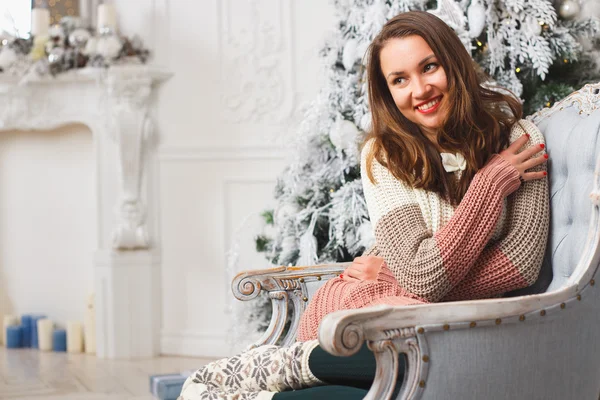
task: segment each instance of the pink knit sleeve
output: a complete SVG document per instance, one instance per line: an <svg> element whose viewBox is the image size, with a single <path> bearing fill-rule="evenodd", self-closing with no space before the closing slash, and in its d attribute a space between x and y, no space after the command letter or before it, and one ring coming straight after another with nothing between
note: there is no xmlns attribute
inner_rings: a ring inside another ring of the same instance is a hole
<svg viewBox="0 0 600 400"><path fill-rule="evenodd" d="M536 281L541 267L546 247L549 223L549 203L548 180L544 178L525 182L515 193L507 198L507 228L505 236L499 241L488 246L462 281L452 289L444 299L444 301L495 297L510 291L530 286ZM522 121L523 128L530 134L531 139L527 147L534 146L544 143L544 138L535 125L527 121ZM546 164L533 168L532 171L546 171ZM516 140L521 134L518 128L516 133L510 140Z"/></svg>
<svg viewBox="0 0 600 400"><path fill-rule="evenodd" d="M435 302L441 300L455 286L462 280L481 254L495 229L502 211L504 198L519 188L520 184L518 171L498 155L494 155L490 160L475 176L468 190L453 216L446 225L434 234L428 230L423 216L414 195L414 189L394 178L389 171L374 160L373 171L377 181L374 185L368 178L363 166L363 185L371 217L374 224L377 248L401 286L413 295L426 301Z"/></svg>

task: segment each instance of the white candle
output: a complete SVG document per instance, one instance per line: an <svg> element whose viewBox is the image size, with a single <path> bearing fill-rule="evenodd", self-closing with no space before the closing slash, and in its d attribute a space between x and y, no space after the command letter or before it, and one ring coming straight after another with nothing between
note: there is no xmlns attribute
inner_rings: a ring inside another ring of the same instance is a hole
<svg viewBox="0 0 600 400"><path fill-rule="evenodd" d="M102 30L108 28L112 30L116 30L116 10L113 4L109 3L104 4L100 4L98 7L97 24L97 28L98 32L102 32Z"/></svg>
<svg viewBox="0 0 600 400"><path fill-rule="evenodd" d="M76 321L67 322L67 352L72 353L81 353L83 344L82 331L82 326L80 322Z"/></svg>
<svg viewBox="0 0 600 400"><path fill-rule="evenodd" d="M85 353L90 354L96 354L96 333L95 310L95 305L94 294L88 296L87 307L85 312L84 327L84 341Z"/></svg>
<svg viewBox="0 0 600 400"><path fill-rule="evenodd" d="M31 36L41 36L48 35L49 26L50 22L50 13L48 9L42 8L35 8L31 10Z"/></svg>
<svg viewBox="0 0 600 400"><path fill-rule="evenodd" d="M15 326L19 324L19 318L15 316L9 315L3 317L3 324L2 343L6 345L6 331L7 327L11 326Z"/></svg>
<svg viewBox="0 0 600 400"><path fill-rule="evenodd" d="M53 344L52 337L54 328L54 324L50 319L45 318L37 320L38 344L40 350L45 351L51 351L53 348Z"/></svg>

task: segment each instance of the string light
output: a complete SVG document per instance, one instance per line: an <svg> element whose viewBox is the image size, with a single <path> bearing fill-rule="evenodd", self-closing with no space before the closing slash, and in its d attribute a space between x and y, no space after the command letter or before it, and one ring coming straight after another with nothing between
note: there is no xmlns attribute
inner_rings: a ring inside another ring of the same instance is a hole
<svg viewBox="0 0 600 400"><path fill-rule="evenodd" d="M547 102L546 105L546 107L551 107L551 102Z"/></svg>
<svg viewBox="0 0 600 400"><path fill-rule="evenodd" d="M481 46L482 48L483 44L481 41L477 40L477 44L480 48Z"/></svg>
<svg viewBox="0 0 600 400"><path fill-rule="evenodd" d="M565 59L563 60L566 65L569 61L568 60L568 59Z"/></svg>
<svg viewBox="0 0 600 400"><path fill-rule="evenodd" d="M519 67L518 67L514 70L518 73L522 72L521 71L521 68Z"/></svg>

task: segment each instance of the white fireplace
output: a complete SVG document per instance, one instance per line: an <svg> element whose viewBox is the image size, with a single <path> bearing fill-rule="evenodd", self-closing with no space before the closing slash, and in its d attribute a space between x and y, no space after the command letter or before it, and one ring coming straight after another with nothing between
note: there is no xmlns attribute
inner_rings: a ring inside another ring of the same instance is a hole
<svg viewBox="0 0 600 400"><path fill-rule="evenodd" d="M96 334L97 356L105 358L130 358L155 356L159 351L160 313L160 260L158 223L155 157L157 132L153 129L151 114L156 85L170 77L168 73L152 67L134 65L128 66L115 66L108 69L83 69L24 83L15 77L0 75L0 130L48 130L74 123L82 123L91 129L93 137L96 177L96 209L94 213L97 243L92 259L96 305Z"/></svg>

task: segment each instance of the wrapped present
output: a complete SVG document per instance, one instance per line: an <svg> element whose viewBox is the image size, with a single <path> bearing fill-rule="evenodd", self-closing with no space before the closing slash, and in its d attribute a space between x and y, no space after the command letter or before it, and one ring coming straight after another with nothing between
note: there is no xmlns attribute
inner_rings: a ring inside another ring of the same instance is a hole
<svg viewBox="0 0 600 400"><path fill-rule="evenodd" d="M180 394L184 383L190 373L186 372L184 373L180 373L161 375L156 375L150 376L150 390L153 396L157 397L160 400L176 400Z"/></svg>

